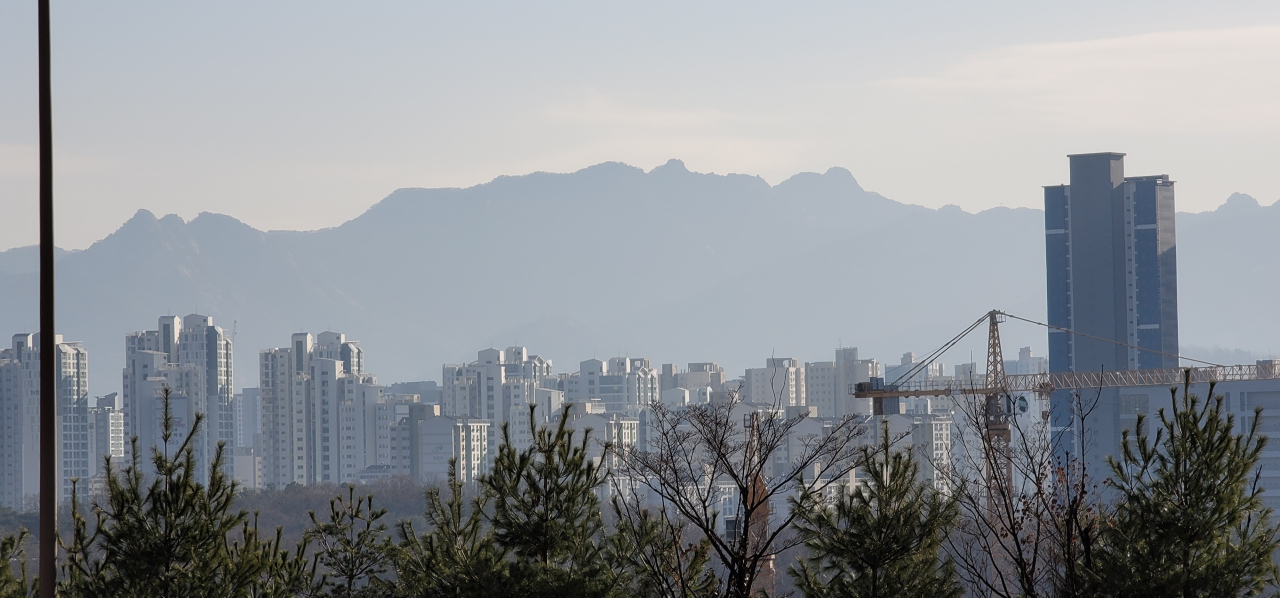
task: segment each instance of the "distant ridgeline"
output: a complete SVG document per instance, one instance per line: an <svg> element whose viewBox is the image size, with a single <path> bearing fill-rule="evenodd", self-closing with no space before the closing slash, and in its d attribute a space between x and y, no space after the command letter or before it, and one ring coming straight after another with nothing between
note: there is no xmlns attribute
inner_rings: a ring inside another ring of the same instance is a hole
<svg viewBox="0 0 1280 598"><path fill-rule="evenodd" d="M772 187L759 177L694 173L675 160L648 172L619 163L599 164L571 174L537 173L499 179L467 189L401 189L342 226L310 232L259 231L225 215L205 213L190 221L140 211L116 232L83 251L63 253L58 272L59 332L82 341L92 356L91 394L117 392L126 334L151 326L157 314L203 313L236 330L235 387L256 386L257 352L300 330L344 330L362 339L385 381L436 379L441 364L463 360L478 346L528 345L565 366L596 356L627 354L665 362L716 361L737 372L773 353L823 360L838 344L861 346L864 354L882 358L936 347L962 325L993 307L1036 318L1045 314L1044 216L1040 210L996 208L972 215L952 206L936 210L896 202L861 188L846 169L800 174ZM1236 194L1214 212L1178 215L1179 310L1183 345L1267 351L1280 324L1270 260L1280 249L1280 207L1261 207L1251 197ZM35 331L37 320L35 254L31 247L0 252L0 332ZM1008 326L1005 346L1045 347L1044 331ZM1040 204L1040 189L1027 189L1028 204Z"/></svg>

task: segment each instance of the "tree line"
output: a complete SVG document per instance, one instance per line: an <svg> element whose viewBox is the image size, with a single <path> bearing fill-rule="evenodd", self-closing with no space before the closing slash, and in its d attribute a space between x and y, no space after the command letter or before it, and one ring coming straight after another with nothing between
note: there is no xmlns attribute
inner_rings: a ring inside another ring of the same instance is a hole
<svg viewBox="0 0 1280 598"><path fill-rule="evenodd" d="M934 478L921 476L923 460L874 418L817 419L754 406L731 395L726 401L677 408L654 403L649 414L645 449L594 442L590 430L574 431L568 408L518 449L505 430L490 472L472 484L461 483L453 470L446 485L425 490L424 526L386 520L387 511L353 486L331 500L327 512L312 512L301 541L285 543L281 530L260 531L256 515L236 508L237 485L223 473L220 448L206 479L197 479L192 433L168 451L173 432L166 401L161 448L151 449L151 468L143 468L135 438L131 461L119 469L108 459L105 494L83 510L73 489L71 531L61 538L58 591L63 596L250 597L386 596L743 598L790 593L807 597L1252 596L1274 589L1279 573L1271 555L1280 547L1280 531L1262 501L1257 467L1267 440L1260 433L1258 412L1240 424L1210 387L1207 401L1190 393L1189 383L1170 392L1170 408L1126 431L1107 476L1095 482L1081 455L1063 455L1041 429L1013 427L1008 434L989 434L981 400L961 401L958 411L972 437L959 439L961 464L933 464ZM0 540L0 598L34 596L40 581L27 575L24 531ZM1078 394L1071 406L1081 422L1090 410Z"/></svg>

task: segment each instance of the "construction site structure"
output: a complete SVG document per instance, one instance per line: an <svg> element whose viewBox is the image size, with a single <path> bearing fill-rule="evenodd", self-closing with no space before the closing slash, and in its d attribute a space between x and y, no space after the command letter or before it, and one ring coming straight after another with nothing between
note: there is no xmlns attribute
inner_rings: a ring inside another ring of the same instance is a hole
<svg viewBox="0 0 1280 598"><path fill-rule="evenodd" d="M1011 419L1026 407L1014 398L1034 392L1042 409L1040 416L1046 422L1050 421L1049 397L1054 391L1154 386L1176 386L1184 383L1237 382L1280 379L1280 360L1262 361L1252 365L1220 365L1177 356L1179 360L1199 361L1204 366L1114 371L1042 373L1006 376L998 326L1007 317L1065 332L1137 349L1123 342L1086 335L1070 330L1052 326L993 309L888 385L880 377L855 385L853 397L872 399L873 415L898 414L899 399L914 397L968 397L981 401L985 441L995 448L995 455L1003 455L1011 440ZM914 377L985 322L988 329L986 374L982 380L911 381ZM987 463L987 472L1006 471L1010 465L1005 454L1005 464Z"/></svg>
<svg viewBox="0 0 1280 598"><path fill-rule="evenodd" d="M1195 367L1088 372L1070 372L1005 375L998 326L1007 316L1036 324L1042 324L993 309L978 321L988 321L988 343L986 375L981 381L942 380L910 381L913 377L938 358L944 350L952 346L977 326L972 326L889 385L881 379L856 384L854 397L872 399L876 414L884 414L888 399L915 397L967 395L971 396L1010 395L1032 392L1046 399L1052 391L1145 386L1172 386L1184 383L1189 372L1191 383L1255 381L1280 378L1280 361L1265 361L1250 365L1225 365L1211 364ZM1003 410L1007 405L1003 402L993 407Z"/></svg>

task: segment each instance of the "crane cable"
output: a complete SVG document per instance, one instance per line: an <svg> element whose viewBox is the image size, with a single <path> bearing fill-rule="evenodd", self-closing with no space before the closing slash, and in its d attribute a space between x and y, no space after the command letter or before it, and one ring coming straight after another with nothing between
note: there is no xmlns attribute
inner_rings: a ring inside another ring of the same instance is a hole
<svg viewBox="0 0 1280 598"><path fill-rule="evenodd" d="M1022 317L995 309L997 314L1014 319L1087 338L1174 358L1221 368L1226 366L1208 361L1192 358L1141 347L1056 326ZM974 330L990 317L989 311L964 330L924 359L914 364L912 368L893 381L891 386L896 386L902 383L908 382L930 364Z"/></svg>
<svg viewBox="0 0 1280 598"><path fill-rule="evenodd" d="M989 312L981 317L967 328L924 359L914 364L912 368L900 376L892 382L891 386L896 386L911 380L916 375L924 368L931 364L939 357L978 327L991 316Z"/></svg>
<svg viewBox="0 0 1280 598"><path fill-rule="evenodd" d="M1153 353L1182 360L1194 362L1216 367L1226 367L1224 365L1206 361L1163 352L1148 348L1140 347L1114 340L1100 337L1032 320L1004 312L997 312L1002 315L1011 318L1052 329L1092 339L1111 343L1129 348Z"/></svg>

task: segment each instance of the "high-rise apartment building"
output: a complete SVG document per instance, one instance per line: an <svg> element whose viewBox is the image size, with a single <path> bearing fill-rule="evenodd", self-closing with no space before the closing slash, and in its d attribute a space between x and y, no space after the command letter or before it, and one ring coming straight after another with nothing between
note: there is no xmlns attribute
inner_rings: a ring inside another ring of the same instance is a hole
<svg viewBox="0 0 1280 598"><path fill-rule="evenodd" d="M359 483L361 470L377 461L378 443L376 429L378 404L382 401L382 390L373 375L365 371L364 352L360 344L335 331L317 334L299 333L292 335L290 346L260 351L258 393L261 413L262 445L262 483L279 487L294 483L306 485L320 483Z"/></svg>
<svg viewBox="0 0 1280 598"><path fill-rule="evenodd" d="M531 355L525 347L509 347L505 351L491 348L477 352L477 360L467 364L447 364L442 367L441 402L443 414L456 417L464 416L494 421L498 426L507 420L507 413L513 403L532 398L532 389L539 387L544 380L551 377L552 362L537 355ZM513 393L520 395L518 399L512 397Z"/></svg>
<svg viewBox="0 0 1280 598"><path fill-rule="evenodd" d="M717 363L711 362L700 362L696 363L689 363L687 369L682 371L677 368L675 364L662 364L659 379L659 392L675 388L681 388L691 391L706 388L716 391L723 390L726 380L725 370Z"/></svg>
<svg viewBox="0 0 1280 598"><path fill-rule="evenodd" d="M0 351L0 505L22 510L28 497L39 493L39 435L40 391L40 334L21 333L13 336L11 347ZM90 445L89 430L88 364L87 352L80 342L63 342L61 335L56 335L58 379L56 401L61 442L57 443L56 456L60 474L57 481L57 496L64 501L70 497L70 478L88 479L93 473L93 465L100 457Z"/></svg>
<svg viewBox="0 0 1280 598"><path fill-rule="evenodd" d="M884 376L886 384L905 384L913 382L919 383L942 379L946 377L946 368L944 364L936 361L927 365L922 366L914 353L908 352L903 354L898 365L886 366Z"/></svg>
<svg viewBox="0 0 1280 598"><path fill-rule="evenodd" d="M767 358L765 368L750 368L746 370L743 390L745 401L759 405L773 405L781 407L803 406L807 404L805 368L793 358Z"/></svg>
<svg viewBox="0 0 1280 598"><path fill-rule="evenodd" d="M234 427L233 442L230 446L251 448L256 446L258 436L261 432L261 405L259 389L255 388L245 388L234 396L232 408Z"/></svg>
<svg viewBox="0 0 1280 598"><path fill-rule="evenodd" d="M112 458L113 466L118 468L126 465L122 462L126 454L127 439L125 435L123 410L117 393L110 394L96 399L96 405L88 408L87 415L88 429L87 442L90 452L90 460L89 467L90 475L95 477L104 472L104 464L103 457L108 456Z"/></svg>
<svg viewBox="0 0 1280 598"><path fill-rule="evenodd" d="M469 418L488 421L492 425L485 434L487 446L482 456L489 461L497 452L497 446L502 441L502 427L509 423L513 439L527 438L529 431L529 407L534 406L535 425L547 422L552 415L550 405L560 401L551 397L544 387L555 386L556 380L552 375L552 362L537 355L530 354L525 347L509 347L505 350L490 348L478 352L476 361L466 364L447 364L442 367L441 406L442 414L456 418ZM487 461L479 465L481 472L487 472L491 463Z"/></svg>
<svg viewBox="0 0 1280 598"><path fill-rule="evenodd" d="M814 408L816 417L833 417L835 413L836 398L840 394L837 390L838 384L836 363L831 361L809 362L804 363L806 401L806 405Z"/></svg>
<svg viewBox="0 0 1280 598"><path fill-rule="evenodd" d="M585 435L589 435L591 441L587 446L587 458L608 469L615 470L619 469L620 464L618 455L605 450L606 445L616 447L636 447L640 436L639 430L640 420L636 417L617 412L607 413L591 413L589 404L574 403L567 412L570 421L566 422L566 427L574 431L574 444L580 443Z"/></svg>
<svg viewBox="0 0 1280 598"><path fill-rule="evenodd" d="M418 436L416 459L411 456L411 463L416 465L413 477L415 482L425 484L430 483L439 484L448 479L450 459L454 461L457 478L462 483L474 482L486 472L492 457L488 454L489 446L490 421L483 419L442 415L428 418L417 422L415 432Z"/></svg>
<svg viewBox="0 0 1280 598"><path fill-rule="evenodd" d="M660 378L658 370L654 369L647 358L614 357L606 361L594 359L581 362L579 371L565 379L564 400L569 403L582 403L595 400L601 401L607 413L619 413L635 416L639 411L660 398Z"/></svg>
<svg viewBox="0 0 1280 598"><path fill-rule="evenodd" d="M1019 356L1017 360L1004 360L1005 373L1009 375L1028 375L1048 373L1049 371L1048 359L1044 357L1033 356L1031 347L1023 347L1019 349Z"/></svg>
<svg viewBox="0 0 1280 598"><path fill-rule="evenodd" d="M854 397L854 385L880 376L880 364L874 359L859 359L858 349L854 347L837 348L835 361L827 362L807 362L804 368L806 380L806 404L817 408L817 416L822 417L842 417L853 414L870 414L870 401L866 399L858 399Z"/></svg>
<svg viewBox="0 0 1280 598"><path fill-rule="evenodd" d="M1056 372L1177 367L1178 340L1175 211L1173 182L1166 176L1124 177L1122 153L1070 155L1071 184L1045 187L1048 310L1049 324L1139 347L1133 348L1056 331L1050 333L1050 370Z"/></svg>
<svg viewBox="0 0 1280 598"><path fill-rule="evenodd" d="M145 452L141 463L148 463L149 449L161 442L161 419L163 414L162 389L170 390L170 408L175 428L173 442L179 443L190 434L197 414L203 414L204 420L193 443L199 479L207 479L207 468L216 453L218 443L234 444L233 389L233 349L231 335L214 324L212 317L192 314L184 317L166 316L159 318L157 330L131 333L125 337L125 366L122 373L122 403L126 436L137 436L139 449ZM224 463L230 474L231 464L229 459Z"/></svg>
<svg viewBox="0 0 1280 598"><path fill-rule="evenodd" d="M1178 343L1177 288L1174 184L1167 175L1125 177L1122 153L1097 153L1070 155L1070 184L1044 187L1047 276L1048 324L1107 340L1102 340L1055 330L1049 331L1049 368L1051 372L1141 369L1177 367ZM1092 426L1103 455L1117 446L1115 400L1102 400L1097 410L1101 425ZM1056 393L1052 401L1053 425L1061 430L1071 425L1065 393Z"/></svg>

